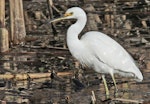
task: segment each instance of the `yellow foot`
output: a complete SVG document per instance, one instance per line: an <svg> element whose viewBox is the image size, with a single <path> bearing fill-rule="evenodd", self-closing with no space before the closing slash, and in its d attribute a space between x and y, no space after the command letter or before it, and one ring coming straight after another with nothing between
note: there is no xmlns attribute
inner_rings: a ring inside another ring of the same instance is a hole
<svg viewBox="0 0 150 104"><path fill-rule="evenodd" d="M105 75L102 75L103 82L105 87L106 95L106 99L109 99L110 97L110 96L107 84L105 77Z"/></svg>

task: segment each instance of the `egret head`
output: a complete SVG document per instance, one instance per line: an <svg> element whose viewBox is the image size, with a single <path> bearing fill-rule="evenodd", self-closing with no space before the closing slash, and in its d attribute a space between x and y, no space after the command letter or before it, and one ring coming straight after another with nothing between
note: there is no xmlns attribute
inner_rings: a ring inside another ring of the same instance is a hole
<svg viewBox="0 0 150 104"><path fill-rule="evenodd" d="M50 23L53 22L62 20L67 19L79 19L83 17L84 19L86 16L86 15L83 9L82 9L78 7L73 7L69 9L68 9L62 17L55 19L51 21L50 22Z"/></svg>
<svg viewBox="0 0 150 104"><path fill-rule="evenodd" d="M73 7L69 9L68 9L64 15L65 18L68 19L78 19L86 15L83 9L82 9L78 7Z"/></svg>

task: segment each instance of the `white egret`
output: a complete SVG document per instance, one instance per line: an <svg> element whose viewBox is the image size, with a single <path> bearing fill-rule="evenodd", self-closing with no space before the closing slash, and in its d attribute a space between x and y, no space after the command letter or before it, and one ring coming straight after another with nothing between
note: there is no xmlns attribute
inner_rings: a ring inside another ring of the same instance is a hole
<svg viewBox="0 0 150 104"><path fill-rule="evenodd" d="M143 80L143 76L139 69L136 65L133 59L123 47L114 40L108 36L103 33L96 31L92 31L85 33L79 40L78 36L81 32L85 26L87 21L87 17L86 14L83 9L82 9L78 7L73 7L69 9L68 9L64 15L64 16L53 20L50 22L53 22L66 19L76 19L77 21L73 24L71 25L67 31L67 43L69 50L74 57L81 63L93 68L95 71L102 74L102 78L105 86L106 94L108 96L109 96L109 92L105 78L105 74L108 73L110 74L114 83L116 90L117 90L116 82L114 76L115 73L117 73L123 76L130 77L134 77L137 81L141 81Z"/></svg>

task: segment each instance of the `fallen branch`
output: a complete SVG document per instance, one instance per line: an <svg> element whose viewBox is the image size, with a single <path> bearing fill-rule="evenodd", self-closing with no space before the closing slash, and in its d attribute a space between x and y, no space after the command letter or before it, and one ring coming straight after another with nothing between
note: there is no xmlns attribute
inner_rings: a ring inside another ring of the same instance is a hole
<svg viewBox="0 0 150 104"><path fill-rule="evenodd" d="M24 73L22 74L0 74L0 79L8 80L12 79L19 80L26 80L30 78L31 79L47 78L49 77L50 79L51 73ZM59 72L58 71L57 76L65 76L72 75L72 73L70 72Z"/></svg>

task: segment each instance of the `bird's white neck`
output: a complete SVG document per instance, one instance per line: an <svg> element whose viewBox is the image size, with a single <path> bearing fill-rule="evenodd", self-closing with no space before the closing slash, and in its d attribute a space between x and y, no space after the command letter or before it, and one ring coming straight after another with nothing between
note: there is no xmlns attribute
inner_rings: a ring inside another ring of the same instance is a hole
<svg viewBox="0 0 150 104"><path fill-rule="evenodd" d="M67 32L67 42L68 48L78 46L76 45L80 45L80 42L79 37L78 37L81 32L85 26L87 21L87 18L85 13L84 15L83 15L78 18L77 19L76 23L75 23L69 27L68 31Z"/></svg>

